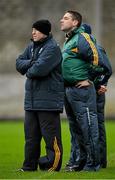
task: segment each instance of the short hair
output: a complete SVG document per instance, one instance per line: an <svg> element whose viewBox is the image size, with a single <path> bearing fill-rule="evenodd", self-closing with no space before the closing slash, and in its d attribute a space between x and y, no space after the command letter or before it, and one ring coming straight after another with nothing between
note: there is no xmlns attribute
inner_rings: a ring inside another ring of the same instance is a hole
<svg viewBox="0 0 115 180"><path fill-rule="evenodd" d="M79 12L71 10L67 10L69 11L66 11L66 13L70 13L72 16L73 20L78 20L78 24L77 27L80 27L82 22L82 16Z"/></svg>

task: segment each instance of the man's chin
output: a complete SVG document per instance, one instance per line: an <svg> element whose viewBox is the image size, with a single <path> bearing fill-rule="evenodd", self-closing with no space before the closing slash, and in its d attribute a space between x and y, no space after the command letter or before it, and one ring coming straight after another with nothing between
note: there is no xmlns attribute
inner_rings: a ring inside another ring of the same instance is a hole
<svg viewBox="0 0 115 180"><path fill-rule="evenodd" d="M33 39L34 42L40 41L37 39Z"/></svg>
<svg viewBox="0 0 115 180"><path fill-rule="evenodd" d="M66 32L66 30L62 28L61 27L61 31Z"/></svg>

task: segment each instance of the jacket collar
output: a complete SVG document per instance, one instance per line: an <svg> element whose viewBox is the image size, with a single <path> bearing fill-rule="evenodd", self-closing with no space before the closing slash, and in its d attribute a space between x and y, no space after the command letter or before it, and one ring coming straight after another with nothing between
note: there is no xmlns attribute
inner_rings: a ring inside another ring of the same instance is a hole
<svg viewBox="0 0 115 180"><path fill-rule="evenodd" d="M66 39L69 40L70 39L76 34L84 32L84 29L81 25L79 28L77 27L68 33L66 35Z"/></svg>

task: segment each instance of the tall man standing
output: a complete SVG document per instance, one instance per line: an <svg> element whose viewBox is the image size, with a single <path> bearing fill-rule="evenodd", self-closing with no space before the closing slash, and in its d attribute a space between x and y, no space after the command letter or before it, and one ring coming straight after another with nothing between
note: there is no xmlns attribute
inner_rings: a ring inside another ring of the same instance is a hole
<svg viewBox="0 0 115 180"><path fill-rule="evenodd" d="M99 140L100 158L100 164L102 168L106 168L107 164L107 152L106 137L104 113L105 101L105 93L107 90L107 84L109 79L112 74L112 70L110 62L108 58L104 49L96 43L96 46L100 52L102 56L103 63L103 68L102 67L102 66L96 67L96 71L94 71L93 66L94 65L91 65L91 69L89 72L92 79L94 83L96 90L96 94L97 102L96 100L97 106L97 114L98 120L99 136ZM66 165L67 167L76 164L76 161L78 161L79 155L79 149L77 137L75 132L74 131L75 127L71 126L70 125L71 137L71 147L70 158L67 164ZM82 26L87 34L90 34L91 38L96 42L95 38L91 35L92 30L90 25L85 23L86 24L82 24ZM92 165L92 163L91 158L90 160L88 156L87 162L84 168L84 170L89 170ZM103 70L102 72L102 68Z"/></svg>
<svg viewBox="0 0 115 180"><path fill-rule="evenodd" d="M43 20L36 21L32 26L32 42L28 45L23 54L18 57L16 61L16 68L22 75L26 75L27 78L25 86L25 120L24 124L25 136L25 158L21 171L33 171L37 170L38 164L41 170L55 171L59 171L61 167L62 161L62 144L61 137L60 116L60 112L62 112L63 106L64 87L63 80L61 72L61 64L62 58L61 51L59 47L53 38L50 32L51 30L51 23L47 20ZM46 144L46 156L40 157L41 151L41 140L43 136Z"/></svg>
<svg viewBox="0 0 115 180"><path fill-rule="evenodd" d="M64 44L63 51L62 71L65 83L65 107L67 115L69 122L70 128L73 126L74 133L76 133L79 145L80 151L80 157L78 161L73 166L69 167L65 170L70 171L78 171L83 169L86 163L88 154L93 161L93 167L91 167L91 170L98 170L100 167L99 150L98 141L99 143L98 123L97 119L96 100L96 94L95 89L93 83L89 79L89 70L91 64L98 65L98 53L96 48L92 40L88 37L84 37L82 27L80 27L82 22L82 18L81 14L75 11L67 11L61 20L61 30L66 33L66 40ZM91 154L88 153L91 152Z"/></svg>

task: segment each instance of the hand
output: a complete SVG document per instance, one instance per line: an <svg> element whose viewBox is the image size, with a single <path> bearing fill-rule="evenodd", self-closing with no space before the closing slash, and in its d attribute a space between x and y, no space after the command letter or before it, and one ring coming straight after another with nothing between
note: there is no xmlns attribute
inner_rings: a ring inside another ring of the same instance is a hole
<svg viewBox="0 0 115 180"><path fill-rule="evenodd" d="M87 80L82 80L84 81L80 81L74 86L78 88L87 87L91 85L91 82Z"/></svg>
<svg viewBox="0 0 115 180"><path fill-rule="evenodd" d="M106 92L107 91L107 87L103 85L101 85L97 92L99 93L97 94L102 94Z"/></svg>

